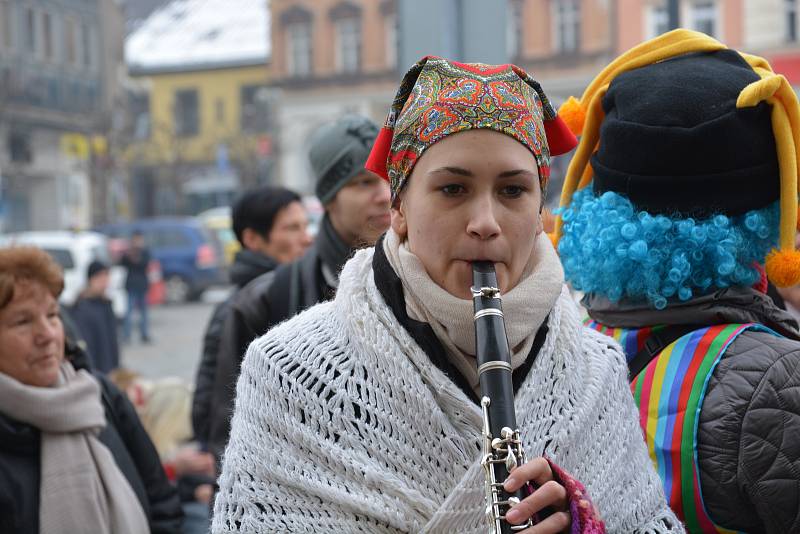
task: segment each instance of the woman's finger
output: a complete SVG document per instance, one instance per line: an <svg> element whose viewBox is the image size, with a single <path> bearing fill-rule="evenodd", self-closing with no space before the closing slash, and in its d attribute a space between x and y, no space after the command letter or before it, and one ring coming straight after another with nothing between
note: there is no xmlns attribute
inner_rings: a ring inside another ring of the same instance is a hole
<svg viewBox="0 0 800 534"><path fill-rule="evenodd" d="M569 513L565 512L558 512L548 517L533 527L523 530L518 534L559 534L564 532L568 532L571 526L571 517Z"/></svg>
<svg viewBox="0 0 800 534"><path fill-rule="evenodd" d="M543 457L538 457L514 469L507 478L503 487L506 492L514 492L520 488L527 482L532 482L540 486L553 479L552 471L548 462Z"/></svg>
<svg viewBox="0 0 800 534"><path fill-rule="evenodd" d="M506 515L507 520L513 524L518 524L524 522L538 512L548 507L557 510L565 510L567 507L567 495L566 490L562 485L552 480L547 482L536 490L529 496L513 507Z"/></svg>

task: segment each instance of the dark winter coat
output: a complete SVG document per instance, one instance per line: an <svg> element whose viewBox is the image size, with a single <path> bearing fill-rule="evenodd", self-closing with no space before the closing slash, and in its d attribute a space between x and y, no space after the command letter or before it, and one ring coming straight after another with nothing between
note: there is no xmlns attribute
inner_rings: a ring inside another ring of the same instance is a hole
<svg viewBox="0 0 800 534"><path fill-rule="evenodd" d="M227 443L235 395L235 388L242 360L249 344L256 338L267 332L274 325L319 302L332 298L335 288L327 283L322 273L322 262L316 242L298 261L283 265L271 272L256 278L235 295L224 323L218 356L214 383L212 409L210 419L208 448L219 461Z"/></svg>
<svg viewBox="0 0 800 534"><path fill-rule="evenodd" d="M125 287L127 291L137 293L146 293L149 288L149 282L147 270L151 257L149 250L145 248L140 250L130 250L123 255L119 264L127 269Z"/></svg>
<svg viewBox="0 0 800 534"><path fill-rule="evenodd" d="M730 288L658 311L636 306L615 305L603 299L587 297L584 302L592 318L608 327L637 328L659 324L676 325L705 325L754 322L768 327L785 337L777 338L765 332L746 331L737 337L724 354L711 376L701 410L697 437L701 490L705 505L714 523L732 530L751 533L779 533L800 532L800 393L800 337L795 320L786 312L777 308L769 297L751 289Z"/></svg>
<svg viewBox="0 0 800 534"><path fill-rule="evenodd" d="M234 293L228 299L217 305L213 312L205 331L202 353L196 376L192 408L192 422L195 439L203 443L207 443L209 438L209 418L213 396L213 390L221 333ZM248 250L241 250L237 254L230 270L230 280L239 290L260 275L273 271L279 265L276 261L264 255Z"/></svg>
<svg viewBox="0 0 800 534"><path fill-rule="evenodd" d="M104 297L87 297L81 296L69 310L70 316L73 320L82 338L86 343L86 351L91 362L93 370L103 373L107 373L119 366L119 350L117 326L117 320L110 300Z"/></svg>
<svg viewBox="0 0 800 534"><path fill-rule="evenodd" d="M110 450L118 466L136 494L148 520L153 534L181 533L183 516L177 491L168 481L155 448L141 424L133 407L124 395L105 376L94 374L101 386L102 400L106 415L107 424L97 438ZM0 410L0 531L4 534L27 534L39 532L40 454L40 432L35 428L6 417Z"/></svg>

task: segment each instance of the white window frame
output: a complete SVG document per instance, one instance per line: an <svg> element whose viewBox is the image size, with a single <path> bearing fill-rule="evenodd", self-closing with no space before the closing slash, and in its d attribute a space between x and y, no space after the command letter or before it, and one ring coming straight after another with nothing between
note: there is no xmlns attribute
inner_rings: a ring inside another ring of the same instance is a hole
<svg viewBox="0 0 800 534"><path fill-rule="evenodd" d="M645 23L646 39L652 39L664 33L669 30L669 14L667 5L665 1L650 4L646 7L645 18Z"/></svg>
<svg viewBox="0 0 800 534"><path fill-rule="evenodd" d="M334 21L335 45L335 67L337 72L342 73L354 73L359 72L361 65L362 31L360 17L344 17Z"/></svg>
<svg viewBox="0 0 800 534"><path fill-rule="evenodd" d="M56 36L57 34L54 14L48 11L42 11L40 13L41 23L39 32L41 36L40 42L41 48L41 57L47 61L54 62L57 60L58 55L56 43ZM50 42L50 49L48 57L46 28L45 21L47 18L49 21L49 26L50 34L49 38Z"/></svg>
<svg viewBox="0 0 800 534"><path fill-rule="evenodd" d="M65 48L64 53L64 63L73 68L80 68L82 61L82 54L80 37L81 25L80 21L74 17L70 16L64 18L63 27L63 39ZM70 58L70 47L72 55ZM68 30L72 30L71 34Z"/></svg>
<svg viewBox="0 0 800 534"><path fill-rule="evenodd" d="M392 70L396 69L398 65L398 50L399 46L398 39L399 34L398 27L398 18L396 13L389 13L384 18L385 55L386 66L388 70Z"/></svg>
<svg viewBox="0 0 800 534"><path fill-rule="evenodd" d="M689 27L697 31L701 31L717 39L722 39L721 30L721 20L719 7L719 3L714 0L696 0L689 5ZM711 21L713 31L709 32L702 27L703 23Z"/></svg>
<svg viewBox="0 0 800 534"><path fill-rule="evenodd" d="M24 38L23 49L25 53L33 55L35 57L39 57L41 50L40 36L41 32L40 30L39 15L37 10L30 6L25 6L23 10L23 22L22 20L23 30L22 34ZM29 21L32 21L33 25L33 36L29 36ZM33 49L31 51L31 38L32 39Z"/></svg>
<svg viewBox="0 0 800 534"><path fill-rule="evenodd" d="M579 53L580 47L581 19L581 0L553 0L551 4L552 13L553 47L556 53L567 54Z"/></svg>
<svg viewBox="0 0 800 534"><path fill-rule="evenodd" d="M508 7L506 25L506 47L508 56L513 59L522 55L523 51L524 29L523 20L524 2L521 0L508 0Z"/></svg>
<svg viewBox="0 0 800 534"><path fill-rule="evenodd" d="M800 6L798 6L798 0L784 0L784 20L786 24L785 29L785 41L788 43L797 43L800 39ZM791 27L788 20L791 15L793 18L792 26Z"/></svg>
<svg viewBox="0 0 800 534"><path fill-rule="evenodd" d="M287 69L288 74L293 77L307 77L312 74L313 66L312 34L310 22L297 22L286 25L286 47ZM303 45L304 50L297 50L299 44ZM300 39L305 38L305 43L300 42ZM301 61L297 60L302 57Z"/></svg>

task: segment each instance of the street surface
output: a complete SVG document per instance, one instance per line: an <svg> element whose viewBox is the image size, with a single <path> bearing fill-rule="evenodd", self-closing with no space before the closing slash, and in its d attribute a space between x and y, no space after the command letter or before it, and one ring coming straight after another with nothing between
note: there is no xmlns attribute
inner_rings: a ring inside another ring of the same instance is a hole
<svg viewBox="0 0 800 534"><path fill-rule="evenodd" d="M200 358L203 336L207 324L215 305L226 298L231 290L222 288L207 290L201 301L177 305L163 305L150 308L150 331L153 342L147 345L141 343L138 336L138 316L134 316L133 340L130 344L122 346L121 353L122 366L137 372L148 378L178 377L193 383Z"/></svg>

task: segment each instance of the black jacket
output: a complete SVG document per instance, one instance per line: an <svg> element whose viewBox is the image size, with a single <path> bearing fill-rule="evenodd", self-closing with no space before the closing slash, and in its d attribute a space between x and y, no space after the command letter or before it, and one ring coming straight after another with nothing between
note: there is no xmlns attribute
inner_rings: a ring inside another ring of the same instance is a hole
<svg viewBox="0 0 800 534"><path fill-rule="evenodd" d="M124 395L104 376L96 374L102 390L102 399L108 423L98 436L100 441L110 450L118 466L136 494L148 520L153 534L180 533L182 528L183 516L177 491L168 481L155 448L143 428L133 407ZM40 452L40 434L37 429L9 418L0 412L0 531L4 534L27 534L39 532Z"/></svg>
<svg viewBox="0 0 800 534"><path fill-rule="evenodd" d="M214 379L217 365L217 357L223 325L235 293L227 299L216 306L206 328L200 362L197 370L195 382L195 389L192 406L192 423L195 439L204 444L208 442L209 436L209 418L213 396ZM230 270L230 280L239 290L260 275L273 271L279 265L276 261L268 257L249 250L241 250L237 254Z"/></svg>
<svg viewBox="0 0 800 534"><path fill-rule="evenodd" d="M233 297L224 322L218 355L210 414L208 448L219 461L227 443L230 427L230 420L234 404L236 382L239 375L240 366L248 346L256 338L267 332L273 326L301 311L333 296L335 289L327 283L322 271L322 262L316 242L299 260L279 267L273 271L258 277L243 288Z"/></svg>
<svg viewBox="0 0 800 534"><path fill-rule="evenodd" d="M800 532L800 338L794 318L777 308L769 297L750 289L730 288L658 311L639 306L614 304L602 299L589 296L584 301L591 317L606 326L636 328L658 324L677 325L705 325L754 322L768 327L785 337L778 338L764 332L746 331L731 344L712 373L701 409L697 436L701 491L707 511L717 524L732 530L753 533L779 533Z"/></svg>
<svg viewBox="0 0 800 534"><path fill-rule="evenodd" d="M147 292L149 285L149 280L147 274L147 268L151 258L150 251L146 248L138 250L132 249L126 252L120 260L120 264L127 269L125 285L126 290L130 292L141 293Z"/></svg>
<svg viewBox="0 0 800 534"><path fill-rule="evenodd" d="M82 339L86 342L86 351L91 362L93 369L102 373L107 373L119 366L119 348L117 330L117 320L110 300L104 297L85 297L81 296L68 311L76 326Z"/></svg>

